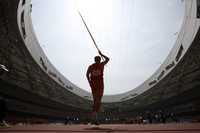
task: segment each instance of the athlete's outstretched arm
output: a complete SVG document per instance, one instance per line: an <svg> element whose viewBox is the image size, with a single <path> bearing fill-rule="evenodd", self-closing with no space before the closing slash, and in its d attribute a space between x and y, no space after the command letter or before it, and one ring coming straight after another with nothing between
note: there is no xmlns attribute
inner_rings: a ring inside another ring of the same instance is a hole
<svg viewBox="0 0 200 133"><path fill-rule="evenodd" d="M101 53L101 51L99 51L99 54L106 60L104 61L103 62L104 65L108 63L109 59L108 57Z"/></svg>

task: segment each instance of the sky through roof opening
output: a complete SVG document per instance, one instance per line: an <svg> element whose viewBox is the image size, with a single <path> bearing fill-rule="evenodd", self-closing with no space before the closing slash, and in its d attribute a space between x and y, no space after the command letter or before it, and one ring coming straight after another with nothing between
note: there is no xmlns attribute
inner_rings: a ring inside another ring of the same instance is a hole
<svg viewBox="0 0 200 133"><path fill-rule="evenodd" d="M110 57L110 61L105 68L104 74L105 90L104 89L105 94L117 94L129 91L140 85L156 71L170 52L176 40L182 24L184 15L184 1L180 0L109 0L32 0L33 7L32 14L32 18L35 31L40 44L49 59L56 68L69 80L84 90L91 92L86 77L86 71L88 66L94 62L93 58L97 55L97 51L78 13L79 10L84 18L100 49L103 53Z"/></svg>

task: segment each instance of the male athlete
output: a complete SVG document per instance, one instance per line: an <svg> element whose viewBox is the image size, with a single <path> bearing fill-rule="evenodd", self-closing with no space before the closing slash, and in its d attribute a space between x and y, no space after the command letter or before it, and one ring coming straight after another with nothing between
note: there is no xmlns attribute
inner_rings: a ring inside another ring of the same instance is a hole
<svg viewBox="0 0 200 133"><path fill-rule="evenodd" d="M104 55L99 51L99 53L102 57L104 61L101 62L101 57L99 56L97 56L94 58L95 62L96 63L94 63L88 67L87 74L86 74L88 82L89 82L92 91L93 99L93 104L92 117L93 121L95 119L97 119L97 114L100 110L102 95L103 97L104 87L103 76L104 66L108 63L109 59L108 57ZM95 124L97 124L97 121L95 120L96 121Z"/></svg>

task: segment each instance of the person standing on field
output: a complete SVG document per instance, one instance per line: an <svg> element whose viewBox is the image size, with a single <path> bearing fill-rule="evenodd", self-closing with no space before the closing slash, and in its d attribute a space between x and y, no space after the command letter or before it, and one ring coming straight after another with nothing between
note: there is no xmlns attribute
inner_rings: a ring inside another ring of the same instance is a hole
<svg viewBox="0 0 200 133"><path fill-rule="evenodd" d="M95 56L94 61L96 62L94 63L88 67L87 73L86 76L88 81L91 88L92 93L93 97L93 102L92 117L93 121L95 119L96 122L93 124L97 124L97 113L100 112L101 103L102 95L103 97L104 87L103 74L104 70L104 66L108 63L109 59L108 57L101 53L101 51L99 51L99 54L100 56ZM103 58L103 60L101 63L101 57Z"/></svg>

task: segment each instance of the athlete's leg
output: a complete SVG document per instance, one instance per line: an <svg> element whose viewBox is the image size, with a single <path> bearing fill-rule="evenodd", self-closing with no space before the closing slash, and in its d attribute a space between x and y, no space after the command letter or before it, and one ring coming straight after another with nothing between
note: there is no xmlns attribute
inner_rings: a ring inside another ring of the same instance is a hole
<svg viewBox="0 0 200 133"><path fill-rule="evenodd" d="M103 94L103 90L104 86L103 84L103 80L99 79L101 80L94 81L96 82L91 82L91 86L93 97L93 105L92 116L92 120L94 123L98 123L97 113L100 112L101 102L101 101Z"/></svg>
<svg viewBox="0 0 200 133"><path fill-rule="evenodd" d="M100 110L101 103L101 99L102 95L101 97L98 93L94 96L93 110L95 112L99 112Z"/></svg>
<svg viewBox="0 0 200 133"><path fill-rule="evenodd" d="M96 110L97 106L97 98L98 94L97 90L94 85L93 83L91 86L93 98L93 103L91 117L91 122L94 123L97 121L97 108Z"/></svg>
<svg viewBox="0 0 200 133"><path fill-rule="evenodd" d="M96 101L97 107L96 108L97 112L100 112L101 105L101 101L103 96L104 90L104 86L103 79L99 80L99 83L97 97L97 103Z"/></svg>
<svg viewBox="0 0 200 133"><path fill-rule="evenodd" d="M101 101L103 94L104 85L103 84L103 79L100 79L96 80L90 83L92 84L90 85L92 90L93 100L93 112L99 112L100 111Z"/></svg>
<svg viewBox="0 0 200 133"><path fill-rule="evenodd" d="M101 104L101 96L98 96L98 97L95 104L96 104L95 110L96 112L100 112Z"/></svg>

